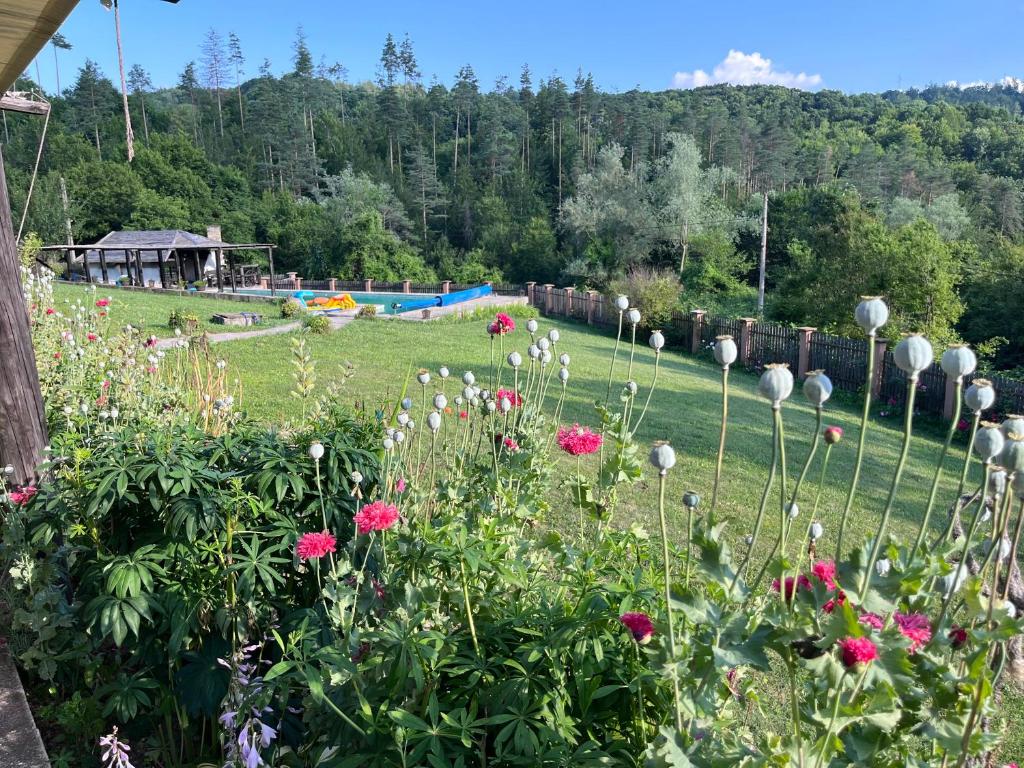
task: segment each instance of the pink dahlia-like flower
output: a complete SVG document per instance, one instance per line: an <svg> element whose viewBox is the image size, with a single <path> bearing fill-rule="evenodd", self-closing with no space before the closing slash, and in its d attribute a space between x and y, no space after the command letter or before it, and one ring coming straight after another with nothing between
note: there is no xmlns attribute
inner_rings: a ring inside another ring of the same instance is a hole
<svg viewBox="0 0 1024 768"><path fill-rule="evenodd" d="M9 500L15 505L22 506L26 504L35 496L38 491L37 487L32 485L28 485L12 491L8 495Z"/></svg>
<svg viewBox="0 0 1024 768"><path fill-rule="evenodd" d="M811 570L814 577L819 581L825 584L828 588L833 589L836 587L835 576L836 578L836 567L834 561L828 560L818 560L812 566Z"/></svg>
<svg viewBox="0 0 1024 768"><path fill-rule="evenodd" d="M839 442L843 436L843 429L838 426L827 426L823 433L825 441L828 445L833 445Z"/></svg>
<svg viewBox="0 0 1024 768"><path fill-rule="evenodd" d="M509 315L500 312L496 314L495 319L488 327L488 332L492 335L504 335L515 330L515 322Z"/></svg>
<svg viewBox="0 0 1024 768"><path fill-rule="evenodd" d="M599 450L603 442L602 434L593 432L589 427L582 427L577 423L570 427L562 427L558 430L557 437L559 446L567 453L574 456L593 454Z"/></svg>
<svg viewBox="0 0 1024 768"><path fill-rule="evenodd" d="M630 631L635 641L640 644L647 644L653 635L654 631L654 627L650 617L641 612L629 612L622 614L619 618L620 622Z"/></svg>
<svg viewBox="0 0 1024 768"><path fill-rule="evenodd" d="M464 410L460 410L459 415L459 419L462 420L467 420L468 418L468 411Z"/></svg>
<svg viewBox="0 0 1024 768"><path fill-rule="evenodd" d="M896 612L893 616L894 621L903 635L911 641L909 652L914 653L919 648L930 641L932 633L930 621L927 616L919 613L907 614Z"/></svg>
<svg viewBox="0 0 1024 768"><path fill-rule="evenodd" d="M513 453L517 452L520 447L518 443L511 437L504 437L503 443L506 449Z"/></svg>
<svg viewBox="0 0 1024 768"><path fill-rule="evenodd" d="M523 400L520 394L514 390L510 389L498 389L495 395L496 402L500 404L503 398L507 398L513 407L521 407Z"/></svg>
<svg viewBox="0 0 1024 768"><path fill-rule="evenodd" d="M324 531L303 534L299 539L296 546L296 554L302 560L317 559L336 551L336 538L330 532Z"/></svg>
<svg viewBox="0 0 1024 768"><path fill-rule="evenodd" d="M358 533L362 534L377 531L383 531L389 529L395 525L399 518L399 512L397 506L378 500L363 507L354 517Z"/></svg>
<svg viewBox="0 0 1024 768"><path fill-rule="evenodd" d="M878 658L877 647L868 637L848 637L839 641L842 655L842 662L848 668L861 664L869 663Z"/></svg>
<svg viewBox="0 0 1024 768"><path fill-rule="evenodd" d="M880 630L884 627L885 623L884 619L876 613L866 612L859 617L859 623L866 626L872 627L873 629Z"/></svg>
<svg viewBox="0 0 1024 768"><path fill-rule="evenodd" d="M103 298L96 301L95 305L100 308L104 308L110 305L109 299Z"/></svg>
<svg viewBox="0 0 1024 768"><path fill-rule="evenodd" d="M812 588L811 581L804 575L802 574L797 577L786 577L785 584L785 598L787 602L792 599L797 588L808 590ZM772 581L772 587L773 591L779 592L781 587L780 580L777 578Z"/></svg>
<svg viewBox="0 0 1024 768"><path fill-rule="evenodd" d="M46 315L51 315L55 314L55 310L52 308L47 308L45 312Z"/></svg>
<svg viewBox="0 0 1024 768"><path fill-rule="evenodd" d="M837 593L836 597L829 599L822 607L823 611L830 614L838 607L845 605L847 600L845 593L841 589Z"/></svg>
<svg viewBox="0 0 1024 768"><path fill-rule="evenodd" d="M87 339L88 341L93 342L97 340L98 338L97 334L90 332L91 333L87 333Z"/></svg>
<svg viewBox="0 0 1024 768"><path fill-rule="evenodd" d="M948 633L948 637L953 648L958 649L964 646L968 640L968 635L967 630L963 627L958 625L954 625Z"/></svg>

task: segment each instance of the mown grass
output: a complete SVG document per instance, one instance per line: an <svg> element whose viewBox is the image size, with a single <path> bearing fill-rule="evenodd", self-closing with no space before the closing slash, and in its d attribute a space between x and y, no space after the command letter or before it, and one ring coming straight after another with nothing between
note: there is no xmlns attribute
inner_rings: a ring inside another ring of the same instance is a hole
<svg viewBox="0 0 1024 768"><path fill-rule="evenodd" d="M192 296L184 296L125 290L110 286L98 286L94 293L89 286L54 284L54 299L59 309L64 302L81 300L89 306L98 298L110 297L112 302L110 310L111 317L120 325L130 324L139 329L146 335L165 337L174 336L174 331L168 325L169 314L175 309L195 314L199 319L199 330L214 333L228 333L251 330L251 327L219 325L209 319L216 313L256 312L263 316L263 326L276 325L286 321L281 318L279 307L268 302L241 302Z"/></svg>
<svg viewBox="0 0 1024 768"><path fill-rule="evenodd" d="M449 366L456 381L463 370L473 370L482 381L489 375L488 341L481 321L418 323L393 320L357 321L325 337L306 336L322 387L341 376L342 365L353 364L357 373L344 387L342 399L371 408L383 400L396 401L407 382L418 403L419 387L412 376L416 369ZM668 496L679 535L682 517L679 499L684 489L693 488L709 503L718 444L721 400L721 373L709 357L691 357L669 352L662 355L657 388L637 437L645 447L658 438L672 441L679 461L669 475ZM737 369L731 373L727 450L719 507L735 545L751 530L767 475L771 451L771 412L768 403L756 395L756 376ZM260 419L279 423L291 419L298 404L292 396L291 334L224 343L217 350L241 379L242 407ZM571 354L571 376L562 422L596 425L595 401L604 401L614 339L579 324L541 319L541 329L558 328L562 334L557 349ZM874 534L898 457L902 434L899 420L872 421L859 489L843 548L848 549ZM834 553L838 523L853 470L860 415L853 398L843 398L843 403L829 403L824 423L843 427L847 437L833 449L817 517L827 530L818 550L826 557ZM916 534L942 445L932 426L913 439L890 530L903 539ZM814 413L797 390L784 409L789 488L802 468L815 428ZM656 531L655 480L649 471L633 493L625 493L615 521L623 527L634 521ZM949 458L934 520L936 529L946 521L945 506L953 498L965 448L957 443ZM632 374L645 398L654 373L654 354L644 343L636 348ZM809 524L823 444L800 497L801 521ZM761 538L765 555L778 530L778 494L775 490ZM572 503L566 498L549 524L570 532L576 529ZM1024 729L1009 727L1003 756L1007 759L1024 751ZM1010 692L1002 707L1010 724L1024 717L1024 698ZM630 346L624 344L619 354L612 390L614 398L626 377ZM506 340L506 352L514 347L524 352L529 342L521 320L519 329ZM563 457L556 477L575 470L575 460ZM970 481L981 482L976 463ZM456 384L448 383L449 396L454 396Z"/></svg>

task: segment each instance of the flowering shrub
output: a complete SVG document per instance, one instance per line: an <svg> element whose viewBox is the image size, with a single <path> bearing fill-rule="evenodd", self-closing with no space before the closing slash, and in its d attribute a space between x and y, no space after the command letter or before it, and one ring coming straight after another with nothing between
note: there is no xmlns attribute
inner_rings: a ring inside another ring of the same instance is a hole
<svg viewBox="0 0 1024 768"><path fill-rule="evenodd" d="M54 442L46 480L30 498L7 504L2 555L18 592L13 643L20 660L70 702L73 692L96 702L114 737L165 764L210 762L237 766L568 765L736 766L963 765L997 745L992 695L1022 627L1007 588L1016 563L1013 499L1024 495L1024 454L1015 438L973 420L971 441L985 471L980 495L957 493L947 531L936 537L927 524L936 498L934 490L916 543L895 542L886 527L898 497L905 450L893 471L892 489L872 540L843 548L844 525L855 497L869 411L866 407L854 477L835 540L815 518L830 451L847 447L821 420L831 387L823 373L803 389L819 416L801 475L789 486L777 476L785 409L795 385L785 366L768 366L760 384L776 445L753 532L730 531L693 491L682 496L687 536L669 537L664 483L676 462L673 446L659 442L649 454L659 491L658 532L611 524L623 493L644 474L635 435L652 400L664 338L651 333L655 378L641 387L632 377L632 347L623 387L612 397L624 363L611 359L607 401L596 405L594 428L560 426L571 362L556 328L543 336L535 319L480 338L490 351L477 372L417 371L396 400L356 414L325 400L285 432L268 431L236 415L216 421L203 398L181 392L205 363L190 349L147 376L146 342L127 331L101 353L78 354L82 332L111 336L90 308L46 315L46 302L33 310L38 350L76 351L63 363L40 353L41 371L63 365L62 376L121 403L122 415L110 425L67 393L47 377ZM579 537L548 530L555 443L577 463L564 480L579 517ZM768 557L754 563L766 514L778 515L778 536ZM875 303L857 313L871 334L885 323ZM300 344L299 396L305 401L311 363ZM893 356L913 370L928 355L919 347ZM990 484L995 457L1009 465L1002 486ZM641 320L626 300L621 308L631 337ZM996 547L977 548L982 518ZM807 478L816 461L822 464L816 492ZM798 506L815 493L810 519ZM727 444L724 406L719 466ZM214 362L209 382L226 376ZM938 458L935 488L948 456Z"/></svg>

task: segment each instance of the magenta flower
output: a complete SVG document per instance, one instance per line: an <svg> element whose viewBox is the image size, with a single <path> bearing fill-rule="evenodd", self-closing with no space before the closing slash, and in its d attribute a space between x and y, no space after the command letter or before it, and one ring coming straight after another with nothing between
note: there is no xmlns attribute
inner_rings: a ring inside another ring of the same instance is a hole
<svg viewBox="0 0 1024 768"><path fill-rule="evenodd" d="M843 664L848 668L854 667L860 664L866 664L878 658L877 647L868 637L848 637L838 641L841 649Z"/></svg>
<svg viewBox="0 0 1024 768"><path fill-rule="evenodd" d="M574 456L593 454L599 450L603 442L602 434L593 432L589 427L582 427L577 423L570 427L563 427L558 430L557 439L559 446L567 453Z"/></svg>
<svg viewBox="0 0 1024 768"><path fill-rule="evenodd" d="M911 643L909 653L915 653L917 649L929 642L932 635L931 625L928 617L920 613L906 614L898 612L893 614L893 619L900 631Z"/></svg>
<svg viewBox="0 0 1024 768"><path fill-rule="evenodd" d="M362 534L377 531L383 531L389 529L395 525L399 518L398 507L379 500L363 507L354 517L358 533Z"/></svg>
<svg viewBox="0 0 1024 768"><path fill-rule="evenodd" d="M20 487L18 490L11 491L8 496L9 500L14 504L19 506L23 506L29 502L34 497L38 491L37 487L30 485Z"/></svg>
<svg viewBox="0 0 1024 768"><path fill-rule="evenodd" d="M495 395L495 401L500 404L503 398L507 398L513 407L521 407L523 400L520 394L514 390L510 389L498 389Z"/></svg>
<svg viewBox="0 0 1024 768"><path fill-rule="evenodd" d="M836 585L835 576L836 578L836 566L833 560L818 560L812 566L811 570L814 577L819 581L823 583L830 589L834 589Z"/></svg>
<svg viewBox="0 0 1024 768"><path fill-rule="evenodd" d="M644 613L640 612L628 612L623 614L619 617L619 621L630 631L635 641L639 644L644 645L649 643L654 631L653 621Z"/></svg>
<svg viewBox="0 0 1024 768"><path fill-rule="evenodd" d="M859 618L859 623L877 630L883 629L885 622L881 616L875 613L869 612L863 612Z"/></svg>
<svg viewBox="0 0 1024 768"><path fill-rule="evenodd" d="M301 536L296 546L296 554L301 560L318 559L328 554L336 551L336 538L328 531L307 533Z"/></svg>
<svg viewBox="0 0 1024 768"><path fill-rule="evenodd" d="M787 577L785 581L785 599L787 602L791 601L797 588L806 590L810 590L812 587L810 580L802 574L797 577ZM779 593L781 586L780 580L777 578L772 581L772 590Z"/></svg>
<svg viewBox="0 0 1024 768"><path fill-rule="evenodd" d="M515 330L515 323L513 319L505 313L500 312L496 314L495 319L488 327L488 332L492 335L505 335Z"/></svg>
<svg viewBox="0 0 1024 768"><path fill-rule="evenodd" d="M404 477L399 477L396 483L396 492L400 494L406 490L406 482Z"/></svg>

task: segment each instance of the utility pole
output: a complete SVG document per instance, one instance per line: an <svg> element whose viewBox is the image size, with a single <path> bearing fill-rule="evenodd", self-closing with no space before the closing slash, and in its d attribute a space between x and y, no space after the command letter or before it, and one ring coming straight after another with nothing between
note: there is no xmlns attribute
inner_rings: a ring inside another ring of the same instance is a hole
<svg viewBox="0 0 1024 768"><path fill-rule="evenodd" d="M763 316L764 310L766 271L767 238L768 232L768 194L766 191L763 195L762 230L761 235L761 246L759 262L759 274L757 307L758 315Z"/></svg>
<svg viewBox="0 0 1024 768"><path fill-rule="evenodd" d="M73 233L68 196L67 192L65 179L62 175L59 180L60 184L60 191L65 219L66 232L68 245L74 245Z"/></svg>

